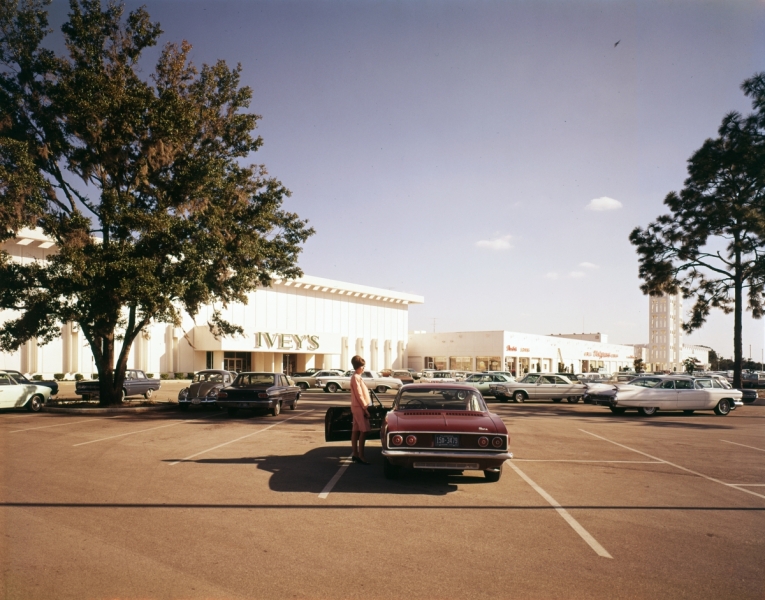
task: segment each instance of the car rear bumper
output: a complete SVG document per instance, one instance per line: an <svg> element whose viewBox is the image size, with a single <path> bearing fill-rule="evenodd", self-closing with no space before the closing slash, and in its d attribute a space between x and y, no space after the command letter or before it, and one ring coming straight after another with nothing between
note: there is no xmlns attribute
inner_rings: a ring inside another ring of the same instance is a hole
<svg viewBox="0 0 765 600"><path fill-rule="evenodd" d="M223 401L219 400L215 403L222 408L263 409L269 409L274 407L277 401L274 399L264 399L260 400L227 400Z"/></svg>
<svg viewBox="0 0 765 600"><path fill-rule="evenodd" d="M201 398L184 398L178 400L179 404L206 405L216 404L217 400L216 398L206 397Z"/></svg>
<svg viewBox="0 0 765 600"><path fill-rule="evenodd" d="M509 452L493 453L467 452L415 450L401 450L383 449L382 454L393 465L411 468L431 469L476 470L494 469L498 468L507 460L512 459L513 455Z"/></svg>

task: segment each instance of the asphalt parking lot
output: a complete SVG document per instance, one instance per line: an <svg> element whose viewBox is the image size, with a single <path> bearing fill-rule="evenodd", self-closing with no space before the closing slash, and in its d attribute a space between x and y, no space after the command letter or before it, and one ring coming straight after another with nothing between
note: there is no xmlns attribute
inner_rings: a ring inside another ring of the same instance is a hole
<svg viewBox="0 0 765 600"><path fill-rule="evenodd" d="M481 474L468 472L461 476L416 472L394 482L383 479L379 441L367 444L371 466L348 464L349 443L324 443L323 418L328 405L346 403L348 396L308 393L296 409L275 417L196 410L100 416L0 412L2 448L2 588L4 598L764 598L765 588L765 406L747 405L722 418L711 413L614 416L604 409L582 404L489 404L508 424L514 457L498 483L486 483Z"/></svg>

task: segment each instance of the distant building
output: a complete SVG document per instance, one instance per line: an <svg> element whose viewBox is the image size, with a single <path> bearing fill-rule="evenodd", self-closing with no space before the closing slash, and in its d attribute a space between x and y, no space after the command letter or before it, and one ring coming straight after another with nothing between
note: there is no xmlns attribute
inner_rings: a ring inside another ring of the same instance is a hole
<svg viewBox="0 0 765 600"><path fill-rule="evenodd" d="M679 372L684 370L683 362L690 357L696 358L702 368L709 368L709 357L708 348L701 346L687 345L683 344L683 300L681 294L649 297L649 342L647 348L647 370L664 371L675 371ZM643 345L636 345L636 357L640 354L637 347Z"/></svg>

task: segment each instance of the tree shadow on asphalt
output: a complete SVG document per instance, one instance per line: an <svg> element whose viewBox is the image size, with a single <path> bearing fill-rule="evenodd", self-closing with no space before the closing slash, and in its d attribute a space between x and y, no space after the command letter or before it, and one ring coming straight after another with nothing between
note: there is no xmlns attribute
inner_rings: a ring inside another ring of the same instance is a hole
<svg viewBox="0 0 765 600"><path fill-rule="evenodd" d="M443 496L458 490L458 485L482 484L488 482L480 471L469 471L467 475L460 475L456 472L427 471L403 469L399 478L395 480L387 480L383 475L381 447L366 446L366 458L373 464L365 465L352 463L332 489L332 493L393 494ZM346 446L323 446L299 455L276 455L184 461L210 465L230 464L254 466L258 469L270 472L269 489L278 492L305 492L319 495L350 455L350 448Z"/></svg>

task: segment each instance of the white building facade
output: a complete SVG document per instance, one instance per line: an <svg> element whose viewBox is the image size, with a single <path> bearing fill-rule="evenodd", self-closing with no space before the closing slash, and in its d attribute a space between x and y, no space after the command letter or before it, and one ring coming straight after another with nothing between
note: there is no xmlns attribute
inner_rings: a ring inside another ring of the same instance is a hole
<svg viewBox="0 0 765 600"><path fill-rule="evenodd" d="M647 346L647 357L646 361L648 370L680 372L684 370L684 361L689 358L695 358L703 368L709 368L709 357L708 348L701 346L687 345L683 343L683 300L681 294L649 297L649 342Z"/></svg>
<svg viewBox="0 0 765 600"><path fill-rule="evenodd" d="M436 333L416 332L409 337L408 356L408 367L416 369L430 368L472 371L495 370L509 371L519 376L529 372L554 372L563 371L576 373L602 371L613 372L632 367L635 358L633 346L612 344L602 341L605 337L600 334L578 334L549 336L502 331Z"/></svg>
<svg viewBox="0 0 765 600"><path fill-rule="evenodd" d="M134 342L128 362L129 368L138 368L157 376L163 373L188 373L207 368L296 372L310 367L350 369L350 357L357 353L364 356L370 369L405 367L407 363L408 309L410 304L424 302L421 296L326 279L306 276L292 281L276 281L271 288L261 288L249 294L247 304L232 304L221 311L223 318L245 329L242 337L215 337L207 324L214 307L205 307L195 319L186 315L180 327L153 322ZM75 323L65 323L61 329L61 336L45 346L32 339L16 352L0 354L0 367L50 377L60 372L70 379L78 372L88 377L96 371L89 345ZM20 263L44 259L55 250L54 244L37 230L23 230L16 238L3 243L2 248ZM14 312L0 313L0 321L13 318Z"/></svg>

